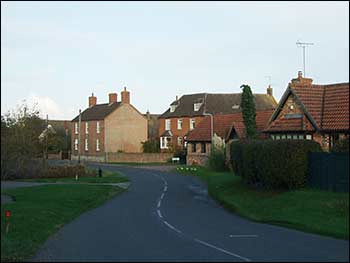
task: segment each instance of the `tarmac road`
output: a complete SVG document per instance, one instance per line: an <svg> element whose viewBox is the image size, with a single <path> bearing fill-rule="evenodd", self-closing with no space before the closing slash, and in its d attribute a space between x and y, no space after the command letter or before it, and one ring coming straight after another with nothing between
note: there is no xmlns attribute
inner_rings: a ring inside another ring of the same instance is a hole
<svg viewBox="0 0 350 263"><path fill-rule="evenodd" d="M226 211L208 196L205 184L197 178L190 176L183 176L179 174L146 169L112 165L101 165L102 169L116 170L130 177L131 187L125 192L93 210L87 212L63 227L60 231L50 238L31 260L38 261L164 261L276 261L280 262L293 261L307 262L314 261L349 262L349 241L342 240L311 234L276 226L251 222Z"/></svg>

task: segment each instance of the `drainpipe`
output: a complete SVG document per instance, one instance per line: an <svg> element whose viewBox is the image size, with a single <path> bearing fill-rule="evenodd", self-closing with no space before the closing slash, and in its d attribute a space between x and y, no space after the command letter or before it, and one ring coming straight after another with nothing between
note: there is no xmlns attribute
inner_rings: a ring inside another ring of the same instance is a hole
<svg viewBox="0 0 350 263"><path fill-rule="evenodd" d="M206 116L210 116L211 120L211 150L213 147L213 114L209 113L206 112L206 106L207 98L207 94L205 94L204 107L203 115Z"/></svg>

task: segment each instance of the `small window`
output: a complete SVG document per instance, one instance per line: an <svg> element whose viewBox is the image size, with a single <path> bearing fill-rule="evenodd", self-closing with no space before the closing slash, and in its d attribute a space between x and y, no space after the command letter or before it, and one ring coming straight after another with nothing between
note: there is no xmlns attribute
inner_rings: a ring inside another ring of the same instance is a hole
<svg viewBox="0 0 350 263"><path fill-rule="evenodd" d="M274 141L275 139L275 135L271 135L271 137Z"/></svg>
<svg viewBox="0 0 350 263"><path fill-rule="evenodd" d="M195 119L190 119L190 130L193 130L195 127Z"/></svg>
<svg viewBox="0 0 350 263"><path fill-rule="evenodd" d="M183 139L181 138L183 137L178 137L177 140L178 146L182 146Z"/></svg>
<svg viewBox="0 0 350 263"><path fill-rule="evenodd" d="M288 134L287 137L287 139L291 139L292 137L292 135Z"/></svg>
<svg viewBox="0 0 350 263"><path fill-rule="evenodd" d="M280 139L280 135L276 135L276 140L279 140Z"/></svg>
<svg viewBox="0 0 350 263"><path fill-rule="evenodd" d="M170 119L166 119L165 122L165 129L169 131L171 128L171 121L170 123L171 120Z"/></svg>
<svg viewBox="0 0 350 263"><path fill-rule="evenodd" d="M85 151L88 151L88 139L85 139Z"/></svg>
<svg viewBox="0 0 350 263"><path fill-rule="evenodd" d="M74 144L74 149L77 150L78 150L78 139L75 139Z"/></svg>
<svg viewBox="0 0 350 263"><path fill-rule="evenodd" d="M75 134L78 134L78 123L76 121L75 126Z"/></svg>
<svg viewBox="0 0 350 263"><path fill-rule="evenodd" d="M200 108L202 103L194 103L194 111L199 111Z"/></svg>
<svg viewBox="0 0 350 263"><path fill-rule="evenodd" d="M98 138L96 141L96 151L100 151L100 143Z"/></svg>
<svg viewBox="0 0 350 263"><path fill-rule="evenodd" d="M182 129L182 119L178 119L177 124L177 129L180 130Z"/></svg>
<svg viewBox="0 0 350 263"><path fill-rule="evenodd" d="M196 152L196 143L193 143L192 146L192 152Z"/></svg>
<svg viewBox="0 0 350 263"><path fill-rule="evenodd" d="M174 112L176 109L177 105L171 105L170 108L170 112Z"/></svg>
<svg viewBox="0 0 350 263"><path fill-rule="evenodd" d="M286 139L286 135L284 134L282 134L281 137L281 139Z"/></svg>
<svg viewBox="0 0 350 263"><path fill-rule="evenodd" d="M201 153L206 153L206 144L205 143L201 143Z"/></svg>
<svg viewBox="0 0 350 263"><path fill-rule="evenodd" d="M293 135L293 140L297 140L298 139L298 135L296 134Z"/></svg>
<svg viewBox="0 0 350 263"><path fill-rule="evenodd" d="M99 135L100 131L100 124L99 120L96 124L96 131Z"/></svg>
<svg viewBox="0 0 350 263"><path fill-rule="evenodd" d="M298 139L304 139L304 135L303 134L299 134L298 137Z"/></svg>
<svg viewBox="0 0 350 263"><path fill-rule="evenodd" d="M312 140L312 135L311 134L307 134L306 137L307 140Z"/></svg>
<svg viewBox="0 0 350 263"><path fill-rule="evenodd" d="M90 123L86 122L85 125L85 133L88 134L88 129L89 125L88 124Z"/></svg>

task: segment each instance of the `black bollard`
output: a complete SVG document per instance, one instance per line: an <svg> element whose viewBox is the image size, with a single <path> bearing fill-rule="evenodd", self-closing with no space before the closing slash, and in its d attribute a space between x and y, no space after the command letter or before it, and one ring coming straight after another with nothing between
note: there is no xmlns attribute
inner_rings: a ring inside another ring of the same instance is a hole
<svg viewBox="0 0 350 263"><path fill-rule="evenodd" d="M102 171L100 167L99 168L98 173L99 177L102 177Z"/></svg>

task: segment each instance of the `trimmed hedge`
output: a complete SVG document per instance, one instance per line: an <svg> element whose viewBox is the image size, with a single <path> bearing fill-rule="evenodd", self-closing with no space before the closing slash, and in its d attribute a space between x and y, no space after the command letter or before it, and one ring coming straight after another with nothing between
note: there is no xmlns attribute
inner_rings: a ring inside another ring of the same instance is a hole
<svg viewBox="0 0 350 263"><path fill-rule="evenodd" d="M242 177L243 181L247 184L268 189L280 190L301 188L306 186L306 182L308 174L308 152L322 152L321 146L316 142L308 140L244 140L231 143L231 162L234 172L238 175Z"/></svg>
<svg viewBox="0 0 350 263"><path fill-rule="evenodd" d="M349 138L343 138L345 139L338 140L335 144L332 149L332 152L349 152Z"/></svg>

